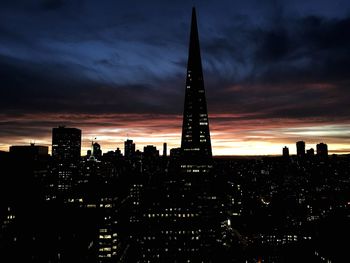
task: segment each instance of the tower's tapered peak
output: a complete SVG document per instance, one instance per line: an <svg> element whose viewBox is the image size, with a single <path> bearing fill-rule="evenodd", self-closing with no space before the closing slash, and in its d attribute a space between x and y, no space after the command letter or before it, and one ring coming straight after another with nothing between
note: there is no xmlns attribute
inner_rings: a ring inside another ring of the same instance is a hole
<svg viewBox="0 0 350 263"><path fill-rule="evenodd" d="M208 159L212 156L207 108L202 68L199 39L195 7L192 10L192 16L190 38L187 71L186 83L185 100L183 118L183 123L181 147L185 158L200 161Z"/></svg>
<svg viewBox="0 0 350 263"><path fill-rule="evenodd" d="M202 68L200 50L199 40L198 31L197 21L195 8L193 7L192 11L191 28L190 35L189 52L188 59L188 63L187 67L192 69L193 70L195 70L202 75Z"/></svg>

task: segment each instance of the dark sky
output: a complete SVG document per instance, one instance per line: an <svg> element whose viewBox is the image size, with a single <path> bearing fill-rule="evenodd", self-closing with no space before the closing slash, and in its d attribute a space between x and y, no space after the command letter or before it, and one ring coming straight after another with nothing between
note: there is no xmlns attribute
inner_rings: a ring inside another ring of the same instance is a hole
<svg viewBox="0 0 350 263"><path fill-rule="evenodd" d="M83 128L86 148L90 137L97 137L104 149L116 149L127 136L133 138L140 146L151 143L158 145L167 140L171 146L177 146L179 142L183 102L191 7L196 4L209 112L215 154L260 154L279 153L283 145L292 146L296 140L303 139L313 147L316 142L324 141L330 144L330 149L335 152L350 151L350 86L350 2L345 0L273 1L250 0L242 1L177 1L57 0L39 0L33 1L1 0L0 8L0 149L7 149L8 145L26 143L32 140L49 145L51 128L61 124Z"/></svg>

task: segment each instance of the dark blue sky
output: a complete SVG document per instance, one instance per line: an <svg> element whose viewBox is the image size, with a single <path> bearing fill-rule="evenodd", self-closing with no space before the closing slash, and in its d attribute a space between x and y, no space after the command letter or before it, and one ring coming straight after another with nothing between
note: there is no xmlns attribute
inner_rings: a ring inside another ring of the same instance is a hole
<svg viewBox="0 0 350 263"><path fill-rule="evenodd" d="M36 116L43 121L36 125L50 126L58 124L50 119L53 114L65 114L64 123L78 125L72 119L80 114L99 116L103 114L151 114L155 122L160 114L172 116L181 114L182 110L191 8L196 4L207 94L210 114L232 114L224 120L227 126L250 121L252 127L261 121L268 127L271 122L276 121L301 124L346 126L349 122L350 74L350 2L345 0L339 1L311 0L281 1L153 1L36 0L32 1L3 0L0 5L0 108L2 119L0 123L0 142L5 145L4 139L9 140L12 128L17 130L15 142L28 137L29 128L17 117ZM37 131L38 136L47 134L33 126L31 132ZM219 127L221 118L212 119ZM265 128L256 126L257 131ZM350 140L346 134L344 141ZM289 136L282 136L284 141Z"/></svg>

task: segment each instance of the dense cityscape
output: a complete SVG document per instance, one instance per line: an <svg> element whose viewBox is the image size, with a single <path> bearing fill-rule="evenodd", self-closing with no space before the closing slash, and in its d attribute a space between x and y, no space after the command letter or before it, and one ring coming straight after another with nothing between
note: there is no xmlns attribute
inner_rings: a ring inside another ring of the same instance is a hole
<svg viewBox="0 0 350 263"><path fill-rule="evenodd" d="M96 141L86 156L80 157L81 130L74 128L53 128L53 145L52 156L48 156L48 147L36 145L10 147L10 153L2 152L0 156L2 171L1 240L2 262L6 259L39 262L139 262L170 261L178 257L187 259L202 257L203 261L215 262L224 256L226 262L341 262L346 255L346 240L349 228L350 155L330 156L320 149L315 155L300 146L297 156L289 156L285 147L280 157L214 157L212 164L212 193L206 197L216 211L217 227L214 240L206 254L201 250L211 240L198 231L189 232L187 224L196 226L196 217L203 216L201 212L177 206L173 203L163 203L171 194L178 195L187 189L176 184L176 166L180 161L180 148L172 149L168 157L165 143L162 155L154 146L146 146L143 152L135 151L135 145L132 140L125 140L124 155L119 149L101 155L101 147ZM167 221L179 220L179 228L169 227Z"/></svg>
<svg viewBox="0 0 350 263"><path fill-rule="evenodd" d="M329 155L326 142L320 142L315 149L306 149L304 139L296 142L296 155L290 155L288 148L281 144L281 154L277 156L213 156L212 151L195 8L193 8L187 68L181 146L168 151L166 141L161 150L150 144L140 152L131 138L126 139L123 146L104 153L99 141L91 141L91 150L81 155L82 130L77 127L52 127L52 146L50 155L48 146L34 144L10 146L9 151L0 151L1 182L0 223L0 262L328 262L345 262L350 226L350 155Z"/></svg>

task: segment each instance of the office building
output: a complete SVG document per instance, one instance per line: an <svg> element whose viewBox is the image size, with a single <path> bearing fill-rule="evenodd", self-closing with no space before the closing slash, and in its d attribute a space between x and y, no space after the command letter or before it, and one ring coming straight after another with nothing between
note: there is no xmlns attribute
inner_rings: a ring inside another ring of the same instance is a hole
<svg viewBox="0 0 350 263"><path fill-rule="evenodd" d="M167 155L167 143L163 143L163 157L166 157Z"/></svg>
<svg viewBox="0 0 350 263"><path fill-rule="evenodd" d="M313 157L314 155L314 150L315 149L311 148L306 151L306 155L309 157Z"/></svg>
<svg viewBox="0 0 350 263"><path fill-rule="evenodd" d="M297 143L296 141L297 155L299 157L304 157L305 155L305 142L303 141L298 141Z"/></svg>
<svg viewBox="0 0 350 263"><path fill-rule="evenodd" d="M135 153L135 145L132 140L127 139L124 143L124 154L125 158L129 159L134 157Z"/></svg>
<svg viewBox="0 0 350 263"><path fill-rule="evenodd" d="M181 154L181 148L174 148L170 149L170 156L172 159L176 159L180 158Z"/></svg>
<svg viewBox="0 0 350 263"><path fill-rule="evenodd" d="M16 156L17 157L28 158L26 159L36 160L41 157L47 157L48 155L48 147L46 146L42 146L36 145L32 143L33 144L28 145L10 146L9 151L11 154Z"/></svg>
<svg viewBox="0 0 350 263"><path fill-rule="evenodd" d="M219 210L218 198L213 191L213 177L211 172L212 162L212 154L209 127L200 52L199 42L195 9L193 7L186 81L182 136L180 154L180 158L173 160L168 173L160 180L154 179L154 184L148 187L142 201L143 211L141 223L142 234L138 239L141 243L140 249L141 261L146 262L158 261L165 262L192 262L213 261L217 254L217 243L221 218ZM176 150L172 149L170 154L175 155Z"/></svg>
<svg viewBox="0 0 350 263"><path fill-rule="evenodd" d="M155 146L151 145L148 145L144 147L143 155L144 159L154 159L158 157L159 157L159 150L157 150Z"/></svg>
<svg viewBox="0 0 350 263"><path fill-rule="evenodd" d="M323 143L320 143L316 145L316 148L317 156L322 157L327 157L328 155L328 148L327 144Z"/></svg>
<svg viewBox="0 0 350 263"><path fill-rule="evenodd" d="M55 162L62 164L66 164L70 165L71 164L76 165L80 161L81 151L81 130L76 128L68 128L61 126L57 128L53 128L52 133L52 156Z"/></svg>
<svg viewBox="0 0 350 263"><path fill-rule="evenodd" d="M209 127L209 122L208 118L203 76L199 40L198 31L195 11L193 9L192 17L190 38L186 80L185 97L185 102L183 114L183 120L181 144L184 160L189 158L193 161L204 162L211 158L212 154Z"/></svg>
<svg viewBox="0 0 350 263"><path fill-rule="evenodd" d="M77 176L78 170L78 165L80 161L81 155L81 130L76 128L68 128L61 126L57 128L53 128L52 133L52 149L53 165L52 172L54 176L55 180L55 189L60 193L67 193L71 189L74 184L74 180ZM56 194L51 192L52 198L55 198Z"/></svg>
<svg viewBox="0 0 350 263"><path fill-rule="evenodd" d="M95 144L94 142L92 146L93 152L92 150L93 155L96 159L101 160L102 154L102 152L100 144L99 145L96 141Z"/></svg>

